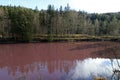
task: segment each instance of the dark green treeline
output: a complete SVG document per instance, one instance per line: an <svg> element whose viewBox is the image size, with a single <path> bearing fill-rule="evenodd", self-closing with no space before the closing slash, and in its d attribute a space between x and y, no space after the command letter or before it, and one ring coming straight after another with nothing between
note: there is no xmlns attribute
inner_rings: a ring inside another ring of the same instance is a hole
<svg viewBox="0 0 120 80"><path fill-rule="evenodd" d="M67 5L64 9L61 5L60 8L55 10L54 6L53 5L49 5L47 10L43 10L39 11L37 8L34 10L18 6L19 7L13 6L0 6L0 37L3 38L14 38L15 40L19 40L19 39L23 40L28 41L32 40L33 36L38 35L47 35L49 40L51 41L52 40L52 36L55 35L74 34L83 34L95 36L104 36L102 35L109 36L119 36L120 34L120 13L111 13L99 14L93 13L91 14L83 11L79 11L71 10L68 4Z"/></svg>

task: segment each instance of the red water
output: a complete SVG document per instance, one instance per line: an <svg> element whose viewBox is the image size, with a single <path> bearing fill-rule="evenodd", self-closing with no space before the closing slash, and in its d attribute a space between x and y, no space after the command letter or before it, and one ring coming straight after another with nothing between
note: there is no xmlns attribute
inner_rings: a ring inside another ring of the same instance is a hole
<svg viewBox="0 0 120 80"><path fill-rule="evenodd" d="M96 55L93 53L98 52L104 50L107 48L110 48L116 46L114 45L118 45L117 43L109 42L71 42L69 43L38 43L20 44L1 44L0 47L0 80L69 80L67 77L69 71L74 65L74 61L79 60L84 60L84 59L92 57L92 58L101 57L100 55Z"/></svg>

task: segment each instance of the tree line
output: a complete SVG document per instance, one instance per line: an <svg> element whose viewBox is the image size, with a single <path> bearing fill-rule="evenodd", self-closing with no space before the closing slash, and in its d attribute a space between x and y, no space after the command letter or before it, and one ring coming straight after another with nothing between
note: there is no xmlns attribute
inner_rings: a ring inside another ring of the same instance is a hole
<svg viewBox="0 0 120 80"><path fill-rule="evenodd" d="M84 11L77 11L70 9L70 7L68 3L64 9L61 5L59 9L55 9L54 5L48 5L48 9L46 10L38 10L37 7L33 10L31 9L18 6L0 6L0 37L5 38L13 38L16 40L24 40L28 41L32 39L34 35L47 35L49 40L52 40L53 35L57 35L72 34L83 34L95 36L104 36L102 35L109 36L119 36L120 34L120 12L114 13L105 13L101 14L93 13L88 13Z"/></svg>

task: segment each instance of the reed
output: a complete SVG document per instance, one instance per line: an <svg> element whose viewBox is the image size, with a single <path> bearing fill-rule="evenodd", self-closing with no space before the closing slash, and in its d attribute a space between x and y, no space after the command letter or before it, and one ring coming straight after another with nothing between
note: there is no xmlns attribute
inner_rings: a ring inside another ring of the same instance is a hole
<svg viewBox="0 0 120 80"><path fill-rule="evenodd" d="M95 77L94 80L108 80L104 77L105 78L99 77Z"/></svg>

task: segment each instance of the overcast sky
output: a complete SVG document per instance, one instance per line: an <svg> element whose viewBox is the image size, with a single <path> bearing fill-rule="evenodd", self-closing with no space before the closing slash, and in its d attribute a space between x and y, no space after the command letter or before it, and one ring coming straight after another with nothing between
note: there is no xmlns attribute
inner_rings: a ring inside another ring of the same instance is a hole
<svg viewBox="0 0 120 80"><path fill-rule="evenodd" d="M48 4L51 4L55 6L55 8L59 8L61 4L63 7L67 5L68 2L72 10L73 9L78 10L82 10L86 11L90 13L99 13L114 12L119 12L120 10L120 0L0 0L0 5L10 5L11 3L12 7L14 5L18 6L18 5L30 8L33 8L33 10L36 6L40 9L47 9Z"/></svg>

